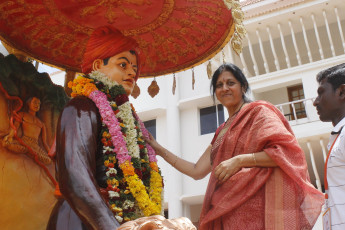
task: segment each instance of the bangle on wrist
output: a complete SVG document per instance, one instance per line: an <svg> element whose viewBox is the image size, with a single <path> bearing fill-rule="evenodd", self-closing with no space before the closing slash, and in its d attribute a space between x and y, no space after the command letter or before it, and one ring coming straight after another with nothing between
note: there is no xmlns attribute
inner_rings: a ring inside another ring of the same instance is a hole
<svg viewBox="0 0 345 230"><path fill-rule="evenodd" d="M254 154L255 153L252 153L252 157L254 161L254 165L257 166L257 163L256 158Z"/></svg>

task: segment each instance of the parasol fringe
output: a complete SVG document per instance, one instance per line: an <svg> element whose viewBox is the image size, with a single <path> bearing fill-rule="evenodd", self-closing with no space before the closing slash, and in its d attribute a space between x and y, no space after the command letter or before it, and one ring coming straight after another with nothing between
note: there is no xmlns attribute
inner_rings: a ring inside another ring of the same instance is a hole
<svg viewBox="0 0 345 230"><path fill-rule="evenodd" d="M244 16L244 14L241 8L241 5L238 0L224 0L224 3L228 9L232 11L232 16L234 20L235 28L235 30L232 38L230 42L232 47L235 52L239 55L242 51L243 46L242 41L246 33L246 30L243 24Z"/></svg>

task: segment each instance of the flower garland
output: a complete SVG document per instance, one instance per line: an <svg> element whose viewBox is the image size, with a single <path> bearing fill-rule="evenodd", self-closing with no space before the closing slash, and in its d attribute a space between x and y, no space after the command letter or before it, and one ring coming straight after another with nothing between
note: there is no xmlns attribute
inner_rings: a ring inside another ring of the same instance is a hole
<svg viewBox="0 0 345 230"><path fill-rule="evenodd" d="M103 147L104 164L107 168L106 174L107 182L107 188L100 191L105 197L117 220L121 223L143 216L157 215L161 213L162 201L163 184L159 169L157 165L157 160L153 148L143 141L143 136L149 139L149 134L143 123L136 114L133 106L129 103L128 98L122 86L115 82L110 81L105 75L97 71L93 71L89 76L79 76L67 84L72 90L71 97L82 95L88 97L96 104L102 118L102 123L101 140Z"/></svg>

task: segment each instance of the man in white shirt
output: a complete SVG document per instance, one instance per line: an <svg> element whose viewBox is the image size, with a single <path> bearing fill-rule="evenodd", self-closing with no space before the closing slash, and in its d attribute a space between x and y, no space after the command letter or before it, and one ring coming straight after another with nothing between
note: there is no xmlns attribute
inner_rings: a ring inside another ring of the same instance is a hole
<svg viewBox="0 0 345 230"><path fill-rule="evenodd" d="M332 122L334 127L329 140L328 148L330 152L329 154L328 161L326 161L327 166L325 182L325 187L328 198L326 205L330 208L331 224L332 230L345 230L345 128L343 128L345 125L345 63L324 70L317 74L317 81L320 83L317 91L318 95L314 102L314 105L318 112L321 121L326 122Z"/></svg>

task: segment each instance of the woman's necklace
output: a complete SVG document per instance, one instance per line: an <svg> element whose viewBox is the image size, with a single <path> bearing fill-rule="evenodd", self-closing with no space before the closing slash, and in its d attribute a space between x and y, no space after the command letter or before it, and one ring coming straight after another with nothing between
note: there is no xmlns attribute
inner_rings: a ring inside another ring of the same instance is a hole
<svg viewBox="0 0 345 230"><path fill-rule="evenodd" d="M239 112L244 105L245 103L244 101L242 104L236 112L231 116L227 119L226 124L228 124L228 122L231 123L230 121L232 121Z"/></svg>

